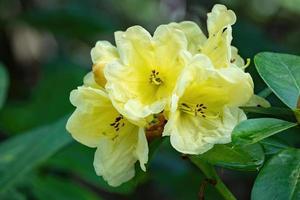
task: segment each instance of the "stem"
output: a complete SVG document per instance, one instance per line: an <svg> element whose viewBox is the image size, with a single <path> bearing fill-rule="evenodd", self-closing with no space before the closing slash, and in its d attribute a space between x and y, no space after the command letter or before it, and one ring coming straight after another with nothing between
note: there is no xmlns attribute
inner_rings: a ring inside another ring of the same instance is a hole
<svg viewBox="0 0 300 200"><path fill-rule="evenodd" d="M216 183L215 187L225 200L236 200L235 196L231 193L231 192L222 181L218 175L217 174L213 166L201 160L195 156L189 156L190 160L204 173L206 177L210 179L214 179L216 182Z"/></svg>

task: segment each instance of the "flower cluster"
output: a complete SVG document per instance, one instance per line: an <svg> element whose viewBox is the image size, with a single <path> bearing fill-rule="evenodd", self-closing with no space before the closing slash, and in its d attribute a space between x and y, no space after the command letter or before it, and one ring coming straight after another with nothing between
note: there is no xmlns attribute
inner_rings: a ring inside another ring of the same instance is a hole
<svg viewBox="0 0 300 200"><path fill-rule="evenodd" d="M139 25L128 28L125 32L119 31L115 33L116 46L106 41L98 41L91 52L93 64L93 70L85 77L83 86L71 92L70 99L76 109L67 123L67 129L76 140L87 146L97 148L94 160L94 166L98 175L102 176L111 186L117 186L130 179L135 175L134 166L138 160L143 171L148 160L148 142L152 137L163 136L169 136L172 146L178 151L185 154L200 154L206 152L216 144L230 143L232 129L242 120L246 119L245 113L238 107L247 104L253 96L253 84L251 76L243 70L247 65L239 55L236 48L231 45L232 35L232 26L236 20L234 12L221 5L215 5L208 15L207 23L208 37L203 33L197 24L187 21L159 26L152 35Z"/></svg>

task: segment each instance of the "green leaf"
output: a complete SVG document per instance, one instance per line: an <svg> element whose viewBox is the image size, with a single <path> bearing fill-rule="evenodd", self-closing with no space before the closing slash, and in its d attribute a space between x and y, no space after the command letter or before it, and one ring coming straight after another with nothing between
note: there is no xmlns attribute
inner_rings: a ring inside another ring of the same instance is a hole
<svg viewBox="0 0 300 200"><path fill-rule="evenodd" d="M293 111L287 108L275 107L270 107L266 108L262 107L239 107L242 109L246 112L261 114L273 116L282 117L294 117L294 115Z"/></svg>
<svg viewBox="0 0 300 200"><path fill-rule="evenodd" d="M297 108L297 103L300 96L300 58L299 56L284 54L267 52L263 52L256 55L254 59L255 64L258 72L263 79L266 83L278 97L280 99L288 106L293 109Z"/></svg>
<svg viewBox="0 0 300 200"><path fill-rule="evenodd" d="M72 180L63 179L63 178L47 176L48 177L43 177L35 178L33 181L33 188L34 188L33 192L34 196L36 196L38 200L47 200L51 199L66 200L74 199L79 200L100 200L102 199L83 185L77 184L79 183L72 182Z"/></svg>
<svg viewBox="0 0 300 200"><path fill-rule="evenodd" d="M264 160L264 153L262 148L261 145L257 144L249 145L244 147L236 146L234 147L229 144L230 145L221 145L219 144L214 146L214 148L203 154L195 156L199 159L205 160L207 162L211 164L220 166L226 168L233 169L250 171L252 170L256 170L263 164Z"/></svg>
<svg viewBox="0 0 300 200"><path fill-rule="evenodd" d="M270 137L265 139L264 139L259 142L262 145L266 156L273 155L284 149L286 149L290 147L286 142L277 137Z"/></svg>
<svg viewBox="0 0 300 200"><path fill-rule="evenodd" d="M256 119L251 119L243 121L234 128L232 135L232 143L235 145L246 145L253 144L263 139L290 128L296 126L297 124L273 118L260 118Z"/></svg>
<svg viewBox="0 0 300 200"><path fill-rule="evenodd" d="M300 149L288 149L282 151L271 158L267 164L262 168L255 181L251 196L251 200L268 200L272 199L285 200L299 200L300 198Z"/></svg>
<svg viewBox="0 0 300 200"><path fill-rule="evenodd" d="M7 91L8 85L8 75L5 69L1 63L0 64L0 108L2 107L6 98Z"/></svg>
<svg viewBox="0 0 300 200"><path fill-rule="evenodd" d="M65 118L55 123L23 134L12 138L0 144L0 193L8 189L14 183L18 181L22 176L28 172L55 153L61 148L66 145L70 143L72 140L69 134L65 131L66 118Z"/></svg>

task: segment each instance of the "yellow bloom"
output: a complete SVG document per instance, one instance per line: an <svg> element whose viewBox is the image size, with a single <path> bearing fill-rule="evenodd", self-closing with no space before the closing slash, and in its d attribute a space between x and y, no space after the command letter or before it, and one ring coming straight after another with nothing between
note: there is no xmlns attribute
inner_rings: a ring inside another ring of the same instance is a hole
<svg viewBox="0 0 300 200"><path fill-rule="evenodd" d="M168 120L163 135L166 136L170 135L171 144L177 150L183 153L190 154L201 154L213 147L214 144L221 143L227 143L231 141L231 132L235 126L242 120L246 119L244 112L237 107L246 104L253 94L253 85L251 77L241 69L237 67L233 67L223 68L216 70L209 57L203 54L198 54L193 57L187 53L185 61L187 65L180 76L173 94L172 98Z"/></svg>
<svg viewBox="0 0 300 200"><path fill-rule="evenodd" d="M138 123L142 119L152 114L159 113L162 111L170 98L178 77L184 66L181 57L181 51L187 49L187 41L183 32L179 30L175 30L166 25L161 25L155 30L153 37L144 29L139 26L135 26L131 27L124 32L119 31L115 33L115 37L119 58L106 64L104 72L107 81L106 88L115 107L125 116Z"/></svg>
<svg viewBox="0 0 300 200"><path fill-rule="evenodd" d="M210 13L208 13L207 25L208 31L208 37L206 37L197 24L193 22L189 21L178 23L171 23L170 26L176 29L178 29L184 32L187 38L189 46L188 47L189 51L193 54L203 53L209 57L215 68L220 68L227 67L233 64L241 68L245 68L246 66L243 59L238 55L238 51L235 47L231 46L232 36L232 30L231 26L236 22L236 18L235 14L232 10L228 10L224 5L215 5Z"/></svg>
<svg viewBox="0 0 300 200"><path fill-rule="evenodd" d="M144 128L135 126L130 122L114 108L107 94L93 79L93 74L89 73L84 80L84 85L71 92L70 99L71 103L76 106L76 110L69 119L67 123L67 129L72 135L74 139L87 146L92 147L97 147L94 160L94 166L97 174L102 177L112 186L117 186L127 181L133 177L135 172L134 167L135 163L139 160L141 168L145 171L145 163L147 163L148 157L148 146L144 130Z"/></svg>

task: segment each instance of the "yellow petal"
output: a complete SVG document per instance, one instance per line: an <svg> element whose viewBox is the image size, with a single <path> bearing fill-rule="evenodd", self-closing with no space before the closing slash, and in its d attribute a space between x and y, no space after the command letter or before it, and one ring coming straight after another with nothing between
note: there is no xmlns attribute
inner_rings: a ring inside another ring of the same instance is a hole
<svg viewBox="0 0 300 200"><path fill-rule="evenodd" d="M267 108L271 106L271 104L264 98L257 95L253 95L249 101L247 102L245 106L254 106L263 107Z"/></svg>
<svg viewBox="0 0 300 200"><path fill-rule="evenodd" d="M72 91L70 96L70 100L73 105L76 106L76 109L69 119L66 126L67 130L70 132L74 139L83 144L90 147L96 147L100 138L106 136L111 138L115 136L116 134L115 128L111 125L120 114L115 110L110 101L106 93L102 90L96 89L89 87L80 87L77 89ZM128 124L126 121L124 123Z"/></svg>
<svg viewBox="0 0 300 200"><path fill-rule="evenodd" d="M184 33L188 43L188 50L193 54L199 53L199 51L207 39L206 37L200 28L195 22L189 21L185 21L178 23L174 23L174 22L167 25L175 29L177 29L183 32Z"/></svg>
<svg viewBox="0 0 300 200"><path fill-rule="evenodd" d="M231 56L230 63L231 63L243 69L247 68L246 67L244 59L238 54L238 49L236 47L232 46L231 47Z"/></svg>
<svg viewBox="0 0 300 200"><path fill-rule="evenodd" d="M172 73L177 72L176 68L182 68L182 66L178 65L177 66L178 58L180 55L180 51L187 49L187 40L183 32L177 29L175 29L168 25L161 25L155 30L153 38L155 46L155 53L156 57L155 58L156 60L155 65L160 68L164 71L174 70Z"/></svg>
<svg viewBox="0 0 300 200"><path fill-rule="evenodd" d="M209 13L208 14L207 24L209 35L209 37L214 36L212 35L219 33L217 32L223 31L224 28L233 25L236 21L236 17L235 13L231 10L229 10L223 5L217 4L211 9L213 10Z"/></svg>
<svg viewBox="0 0 300 200"><path fill-rule="evenodd" d="M220 31L209 37L208 39L201 49L201 53L202 53L208 56L215 67L216 68L228 67L230 65L231 55L231 46L230 46L232 38L232 31L231 27L227 27L227 29L223 31Z"/></svg>
<svg viewBox="0 0 300 200"><path fill-rule="evenodd" d="M122 64L126 65L127 66L133 66L137 68L144 68L152 64L154 60L153 49L153 45L151 39L151 35L145 29L140 26L133 26L129 28L125 31L126 32L120 31L115 32L115 39L118 51L119 52Z"/></svg>
<svg viewBox="0 0 300 200"><path fill-rule="evenodd" d="M231 133L234 127L241 121L246 119L246 117L242 110L235 108L229 108L225 107L221 114L218 118L212 119L203 119L183 113L179 111L173 112L170 116L170 118L167 123L163 135L165 136L170 135L171 145L178 151L185 154L201 154L207 151L212 148L216 144L223 144L231 142Z"/></svg>
<svg viewBox="0 0 300 200"><path fill-rule="evenodd" d="M118 59L119 57L116 47L115 47L110 43L106 41L98 41L95 46L91 51L91 56L93 63L93 68L94 78L98 85L99 85L102 87L104 87L106 83L106 80L103 74L104 67L105 67L107 63Z"/></svg>
<svg viewBox="0 0 300 200"><path fill-rule="evenodd" d="M97 82L96 84L94 73L92 72L90 72L85 75L83 80L84 86L88 87L92 87L92 88L104 90L103 86L102 88Z"/></svg>
<svg viewBox="0 0 300 200"><path fill-rule="evenodd" d="M98 41L95 46L91 51L91 57L94 65L95 64L100 62L104 62L106 63L119 58L118 52L115 46L113 46L110 42L106 41Z"/></svg>
<svg viewBox="0 0 300 200"><path fill-rule="evenodd" d="M147 31L138 26L131 27L125 32L120 32L116 33L117 46L120 51L121 59L118 61L108 63L104 71L105 77L107 80L106 88L113 103L119 112L129 119L140 125L140 121L144 121L147 116L159 113L163 110L175 86L178 77L184 67L184 64L181 57L181 51L187 50L187 42L184 33L167 25L162 25L157 28L152 39Z"/></svg>
<svg viewBox="0 0 300 200"><path fill-rule="evenodd" d="M148 159L148 147L147 143L143 129L134 126L130 129L123 130L121 134L117 137L113 139L101 138L97 149L95 154L94 161L94 165L97 175L102 176L107 181L109 185L116 187L129 180L134 177L135 173L134 165L138 159L143 170L146 170L144 165Z"/></svg>

